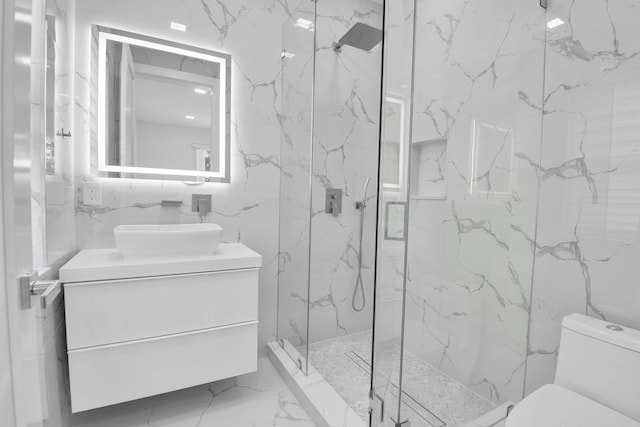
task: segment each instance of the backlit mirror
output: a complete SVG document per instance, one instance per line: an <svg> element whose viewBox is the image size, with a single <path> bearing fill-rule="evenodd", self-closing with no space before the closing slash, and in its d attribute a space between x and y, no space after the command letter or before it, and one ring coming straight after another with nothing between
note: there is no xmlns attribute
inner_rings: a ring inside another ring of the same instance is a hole
<svg viewBox="0 0 640 427"><path fill-rule="evenodd" d="M403 179L406 159L405 151L407 143L405 134L407 125L406 108L406 102L399 97L388 95L384 104L385 122L383 133L382 148L383 162L382 160L383 183L384 191L397 192L403 191L404 185Z"/></svg>
<svg viewBox="0 0 640 427"><path fill-rule="evenodd" d="M229 182L230 100L230 85L231 57L227 54L97 26L93 30L97 42L98 90L98 170L103 176L129 178L149 178L225 182Z"/></svg>

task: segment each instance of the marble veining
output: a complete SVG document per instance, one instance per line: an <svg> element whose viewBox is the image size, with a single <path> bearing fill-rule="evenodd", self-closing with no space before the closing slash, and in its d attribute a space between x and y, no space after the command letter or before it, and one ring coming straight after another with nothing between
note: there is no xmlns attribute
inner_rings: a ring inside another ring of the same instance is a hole
<svg viewBox="0 0 640 427"><path fill-rule="evenodd" d="M638 327L640 296L636 282L640 245L639 130L638 124L640 50L638 1L586 1L552 0L546 13L535 3L492 0L417 1L413 142L433 149L420 151L422 188L433 198L413 198L407 207L410 215L406 313L399 312L404 264L401 245L390 241L382 244L378 295L390 308L379 313L389 331L406 314L406 344L411 354L495 404L515 400L553 378L562 316L576 311ZM218 0L141 1L131 10L129 2L79 1L77 13L74 86L60 103L61 112L73 108L75 164L65 167L66 207L77 201L75 218L58 221L46 230L66 230L74 222L78 248L113 246L112 227L124 223L196 222L199 218L187 208L191 191L214 193L213 211L205 218L225 228L225 242L243 242L263 255L260 295L261 346L276 337L277 281L281 289L279 333L297 345L350 334L370 326L371 302L360 315L350 309L357 255L358 213L352 207L367 176L377 176L377 127L379 52L364 53L346 48L339 56L330 46L356 21L381 26L380 4L368 1L318 2L318 51L313 53L313 32L291 25L299 17L310 18L310 2L277 0L234 2ZM226 50L233 55L232 179L228 185L136 180L103 180L103 205L85 206L79 196L82 182L94 179L96 153L92 111L89 24L116 22L118 27ZM411 41L412 10L404 1L391 26L390 60L402 69L386 86L405 96ZM149 20L149 8L186 20L193 31L180 36ZM344 214L337 219L323 213L323 192L330 186L344 189ZM374 243L370 231L365 238L365 290L372 301ZM311 107L310 80L313 54L317 53L317 103ZM161 208L161 199L182 199L184 208ZM285 49L297 55L283 67L280 55L285 39ZM311 301L310 336L306 336L306 302ZM47 245L59 239L68 248L69 236L46 236ZM546 20L560 17L565 24L547 30ZM367 210L365 230L373 230L375 215ZM314 135L311 130L311 112L318 118ZM369 206L376 206L376 197L368 196ZM258 41L246 36L260 33ZM312 287L308 295L309 270Z"/></svg>
<svg viewBox="0 0 640 427"><path fill-rule="evenodd" d="M96 410L74 414L71 426L76 427L92 426L127 427L149 426L176 427L181 426L198 427L219 425L232 426L303 426L310 427L314 425L269 361L265 358L259 358L257 372L204 385Z"/></svg>
<svg viewBox="0 0 640 427"><path fill-rule="evenodd" d="M640 126L637 120L640 102L640 47L637 24L640 14L637 1L612 2L601 0L582 2L559 0L550 2L549 15L565 23L547 31L547 51L545 75L543 148L539 166L541 176L538 227L535 243L536 263L534 273L529 347L527 351L527 393L553 380L559 345L561 318L575 311L633 327L639 327L640 291L633 279L639 273L637 260L640 255L640 176Z"/></svg>
<svg viewBox="0 0 640 427"><path fill-rule="evenodd" d="M351 0L344 2L318 2L314 29L317 40L316 58L313 63L313 32L295 26L297 17L313 21L313 4L301 3L283 27L283 48L296 56L283 60L281 118L283 130L283 143L281 147L280 228L280 256L279 279L280 286L279 337L287 339L295 346L361 331L370 327L372 317L374 248L375 244L372 232L375 226L377 161L378 157L380 49L366 52L347 46L338 54L331 47L354 23L361 22L380 28L382 24L382 8L379 3L367 0ZM367 197L363 243L363 280L367 304L362 312L355 312L350 304L356 281L360 212L355 209L355 202L365 197L362 193L367 176L372 178ZM343 211L337 218L325 213L325 191L329 188L343 189ZM309 336L306 336L307 324L307 302L309 306ZM315 82L311 81L315 65ZM313 105L311 88L315 89ZM312 136L312 117L315 122Z"/></svg>
<svg viewBox="0 0 640 427"><path fill-rule="evenodd" d="M418 1L416 11L416 28L413 138L421 182L412 182L408 229L407 292L404 341L408 352L479 395L489 403L475 417L503 402L521 399L524 382L530 300L530 281L533 270L533 247L529 238L535 235L541 112L543 83L544 49L544 11L534 2L529 3L494 0L483 4L461 1ZM395 270L402 272L404 257L395 258Z"/></svg>

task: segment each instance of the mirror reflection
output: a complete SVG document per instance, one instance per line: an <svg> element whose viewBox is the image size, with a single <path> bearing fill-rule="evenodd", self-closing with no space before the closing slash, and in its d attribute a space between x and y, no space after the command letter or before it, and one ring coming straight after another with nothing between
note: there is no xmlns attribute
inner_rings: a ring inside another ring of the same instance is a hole
<svg viewBox="0 0 640 427"><path fill-rule="evenodd" d="M405 139L406 117L406 103L401 97L391 96L387 96L384 104L385 122L382 144L383 164L383 187L385 191L400 192L403 188L403 181L406 143Z"/></svg>
<svg viewBox="0 0 640 427"><path fill-rule="evenodd" d="M128 33L107 32L99 27L99 94L102 111L99 117L99 146L99 170L112 177L141 178L179 179L184 180L228 181L228 150L229 76L230 58L224 54L178 45L166 44L141 36L134 37Z"/></svg>

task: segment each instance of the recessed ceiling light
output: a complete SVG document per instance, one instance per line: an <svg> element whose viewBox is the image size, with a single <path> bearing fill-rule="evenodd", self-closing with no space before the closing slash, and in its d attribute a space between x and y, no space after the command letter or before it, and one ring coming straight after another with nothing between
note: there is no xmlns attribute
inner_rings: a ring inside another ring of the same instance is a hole
<svg viewBox="0 0 640 427"><path fill-rule="evenodd" d="M187 26L183 24L175 22L171 21L173 22L170 22L170 28L173 30L184 32L187 30Z"/></svg>
<svg viewBox="0 0 640 427"><path fill-rule="evenodd" d="M189 120L194 120L195 118L194 116L190 115L186 115L185 118Z"/></svg>
<svg viewBox="0 0 640 427"><path fill-rule="evenodd" d="M295 24L295 26L308 30L312 30L313 28L313 22L302 18L298 18Z"/></svg>
<svg viewBox="0 0 640 427"><path fill-rule="evenodd" d="M194 91L195 93L200 94L206 94L209 92L205 89L199 88L195 88Z"/></svg>
<svg viewBox="0 0 640 427"><path fill-rule="evenodd" d="M565 22L559 18L555 18L547 23L547 27L550 29L551 29L555 28L564 24Z"/></svg>

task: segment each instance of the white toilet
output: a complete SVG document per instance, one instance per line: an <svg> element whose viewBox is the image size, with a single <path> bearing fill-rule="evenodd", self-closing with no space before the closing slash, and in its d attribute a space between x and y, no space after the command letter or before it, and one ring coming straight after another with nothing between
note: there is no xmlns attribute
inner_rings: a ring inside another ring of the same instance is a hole
<svg viewBox="0 0 640 427"><path fill-rule="evenodd" d="M521 401L511 412L506 423L506 427L640 427L640 331L629 328L625 328L579 314L574 314L563 318L558 364L554 384L545 385Z"/></svg>

